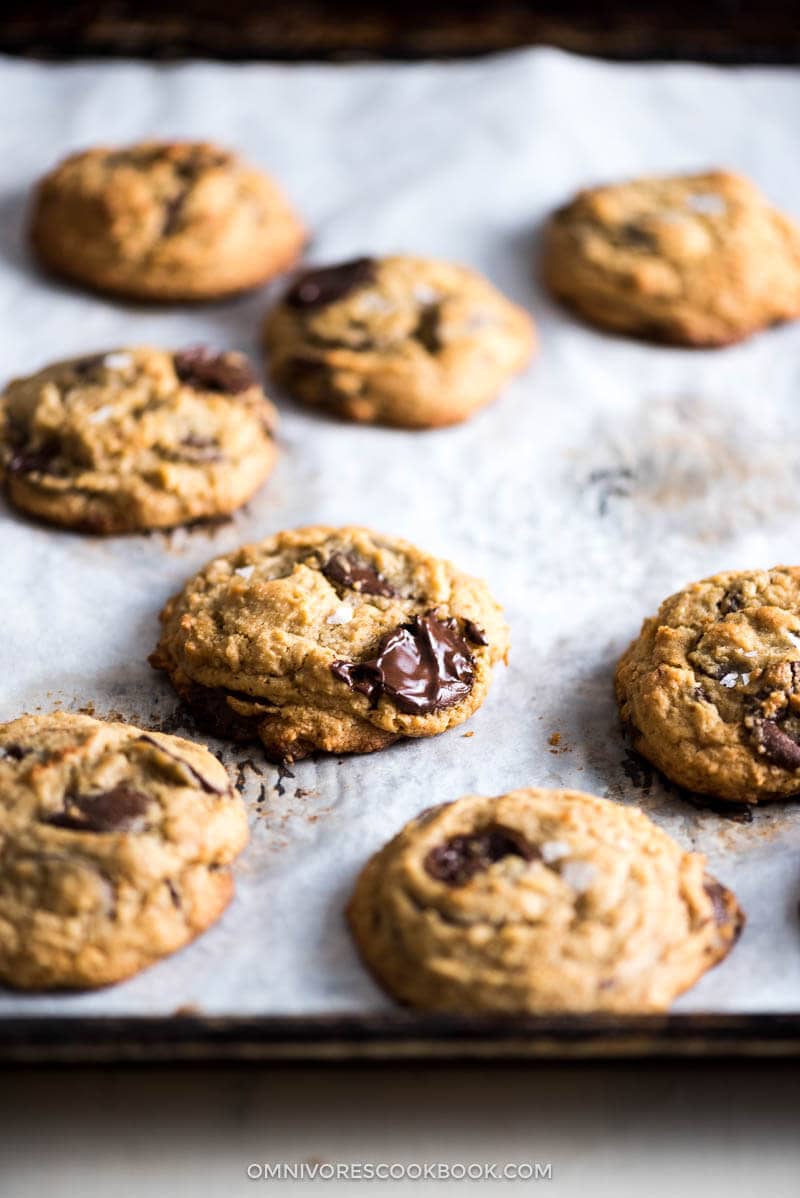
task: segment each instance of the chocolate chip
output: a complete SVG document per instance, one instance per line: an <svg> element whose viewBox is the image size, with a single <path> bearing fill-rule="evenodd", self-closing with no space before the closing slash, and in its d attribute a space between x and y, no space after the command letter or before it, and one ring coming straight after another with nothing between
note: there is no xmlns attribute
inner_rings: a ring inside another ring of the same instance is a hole
<svg viewBox="0 0 800 1198"><path fill-rule="evenodd" d="M228 785L221 787L209 781L193 766L182 757L172 751L159 741L145 734L137 738L138 743L144 743L157 749L174 762L188 772L191 777L206 793L219 794L226 794L229 789Z"/></svg>
<svg viewBox="0 0 800 1198"><path fill-rule="evenodd" d="M764 754L771 762L785 769L794 770L800 768L800 744L782 730L777 721L770 719L762 719L755 722L755 729L756 739Z"/></svg>
<svg viewBox="0 0 800 1198"><path fill-rule="evenodd" d="M152 800L146 795L122 783L109 791L92 794L67 795L64 800L64 811L45 817L44 822L55 826L72 830L96 833L130 831L142 820Z"/></svg>
<svg viewBox="0 0 800 1198"><path fill-rule="evenodd" d="M395 597L398 593L384 577L354 554L338 552L333 554L321 568L321 572L331 581L361 593L385 597Z"/></svg>
<svg viewBox="0 0 800 1198"><path fill-rule="evenodd" d="M468 639L474 644L481 646L488 646L489 642L483 629L478 624L468 619L464 621L464 630Z"/></svg>
<svg viewBox="0 0 800 1198"><path fill-rule="evenodd" d="M540 858L539 850L517 831L497 825L491 825L470 836L457 836L434 848L426 855L424 866L429 875L439 881L452 886L464 885L478 873L487 870L492 864L509 856L517 856L528 862Z"/></svg>
<svg viewBox="0 0 800 1198"><path fill-rule="evenodd" d="M324 307L343 298L352 292L375 281L375 263L372 258L362 257L331 267L305 273L296 280L287 293L285 298L288 305L296 308L317 308Z"/></svg>
<svg viewBox="0 0 800 1198"><path fill-rule="evenodd" d="M458 704L470 693L474 679L474 660L466 642L460 635L455 619L440 621L432 612L396 628L381 640L376 658L362 663L335 661L330 667L334 676L354 690L365 694L375 706L382 695L388 696L403 713L418 715L427 714Z"/></svg>
<svg viewBox="0 0 800 1198"><path fill-rule="evenodd" d="M175 354L173 359L176 373L181 382L195 389L226 394L239 394L257 385L257 381L249 365L226 353L215 353L206 346L195 346Z"/></svg>

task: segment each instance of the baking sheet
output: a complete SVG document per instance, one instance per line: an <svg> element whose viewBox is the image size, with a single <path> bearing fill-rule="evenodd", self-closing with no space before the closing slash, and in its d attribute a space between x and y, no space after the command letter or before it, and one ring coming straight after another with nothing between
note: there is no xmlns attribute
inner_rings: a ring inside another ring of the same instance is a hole
<svg viewBox="0 0 800 1198"><path fill-rule="evenodd" d="M102 540L48 530L0 508L0 719L59 705L179 729L173 692L147 665L163 600L209 558L283 527L312 522L361 522L410 539L489 580L513 627L510 667L498 670L490 698L469 724L432 741L408 742L373 756L300 762L283 782L256 751L220 746L251 807L252 842L237 868L238 895L220 923L194 945L128 982L93 994L22 996L0 990L0 1015L167 1015L185 1008L207 1015L371 1014L394 1009L359 966L341 914L356 872L369 854L420 808L470 792L496 793L525 784L577 787L642 806L684 844L708 853L712 871L736 890L750 921L733 955L676 1004L676 1012L797 1012L800 1008L800 806L775 804L742 823L694 808L628 758L618 730L610 679L616 657L663 597L694 578L727 569L798 561L800 494L800 324L721 352L673 351L604 336L559 311L540 289L532 266L541 219L580 185L633 174L730 165L751 174L779 204L800 219L800 73L788 70L606 65L540 49L465 64L331 66L0 63L4 121L0 139L0 377L29 372L57 358L143 342L174 348L201 341L258 354L258 330L269 292L203 308L130 306L91 297L38 276L23 246L24 205L29 186L53 160L73 148L150 136L208 137L230 143L279 176L314 230L314 260L402 251L459 259L481 270L536 315L543 344L536 364L500 401L463 427L421 434L352 427L306 413L280 395L282 456L276 473L246 510L221 528Z"/></svg>

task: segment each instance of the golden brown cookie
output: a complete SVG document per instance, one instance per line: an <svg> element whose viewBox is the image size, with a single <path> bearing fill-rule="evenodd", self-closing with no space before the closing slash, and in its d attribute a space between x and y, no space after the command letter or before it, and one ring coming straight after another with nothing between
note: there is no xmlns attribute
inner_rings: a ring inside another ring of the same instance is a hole
<svg viewBox="0 0 800 1198"><path fill-rule="evenodd" d="M223 737L261 740L270 755L279 760L297 760L317 750L336 753L376 751L401 738L435 735L463 722L478 709L488 693L493 667L508 652L508 629L485 584L403 541L359 528L310 527L280 533L209 563L164 607L160 643L150 662L165 672L206 728Z"/></svg>
<svg viewBox="0 0 800 1198"><path fill-rule="evenodd" d="M378 980L402 1002L431 1011L530 1013L594 1012L641 1013L661 1011L729 952L745 921L734 896L705 872L705 857L684 850L639 810L576 792L530 788L491 798L469 796L422 813L369 861L359 878L347 913L362 958Z"/></svg>
<svg viewBox="0 0 800 1198"><path fill-rule="evenodd" d="M31 229L32 243L41 262L55 272L92 289L140 299L160 301L207 300L256 287L294 264L306 237L301 222L274 181L230 151L211 143L147 141L121 148L95 148L69 156L42 180L36 192Z"/></svg>
<svg viewBox="0 0 800 1198"><path fill-rule="evenodd" d="M724 171L684 176L647 178L584 191L552 217L546 230L543 263L545 281L555 296L573 306L582 316L602 328L648 339L691 346L725 346L765 327L800 316L800 227L773 207L747 178Z"/></svg>
<svg viewBox="0 0 800 1198"><path fill-rule="evenodd" d="M495 398L502 387L529 362L536 341L532 319L474 271L450 263L404 256L379 259L363 258L301 275L269 315L264 330L274 378L295 397L335 415L357 421L420 428L448 425L465 419Z"/></svg>
<svg viewBox="0 0 800 1198"><path fill-rule="evenodd" d="M162 527L227 515L248 500L272 470L276 456L274 436L276 414L243 356L196 347L176 353L141 346L60 362L9 384L0 398L0 474L8 497L17 508L59 525L103 534Z"/></svg>
<svg viewBox="0 0 800 1198"><path fill-rule="evenodd" d="M107 723L85 716L59 712L48 715L27 715L0 726L0 981L19 989L99 987L126 978L190 942L219 917L231 898L234 884L228 866L248 842L246 813L221 764L202 746L172 736L147 732L123 723Z"/></svg>
<svg viewBox="0 0 800 1198"><path fill-rule="evenodd" d="M645 620L640 634L620 660L616 674L616 689L622 717L638 750L678 785L718 799L749 803L800 794L800 567L777 567L771 570L722 573L691 585L665 600L655 617Z"/></svg>

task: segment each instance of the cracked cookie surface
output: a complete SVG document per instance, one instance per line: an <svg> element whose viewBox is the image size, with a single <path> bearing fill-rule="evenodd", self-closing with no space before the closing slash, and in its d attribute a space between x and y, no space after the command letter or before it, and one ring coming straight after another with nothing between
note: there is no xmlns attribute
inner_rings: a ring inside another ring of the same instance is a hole
<svg viewBox="0 0 800 1198"><path fill-rule="evenodd" d="M639 810L577 792L531 788L491 798L469 796L420 814L365 865L348 908L348 920L363 960L380 983L402 1002L430 1011L531 1013L588 1012L645 1013L665 1010L678 995L727 954L745 921L733 894L706 873L704 856L686 852Z"/></svg>
<svg viewBox="0 0 800 1198"><path fill-rule="evenodd" d="M485 584L404 541L357 527L334 528L322 526L282 532L208 563L162 611L162 635L150 663L164 671L204 725L219 736L260 741L277 760L295 760L314 752L370 752L403 738L434 735L463 722L481 705L489 690L494 665L508 654L508 628Z"/></svg>
<svg viewBox="0 0 800 1198"><path fill-rule="evenodd" d="M249 499L272 470L276 456L274 433L277 416L242 354L213 352L198 346L175 354L142 346L56 363L31 376L12 381L0 398L0 471L8 498L18 508L56 524L97 533L113 533L161 527L229 514Z"/></svg>
<svg viewBox="0 0 800 1198"><path fill-rule="evenodd" d="M436 427L462 421L495 398L502 387L529 362L535 343L534 321L483 277L465 267L428 259L396 256L379 259L363 258L302 274L266 319L265 338L274 377L291 395L329 413L355 421L418 428Z"/></svg>
<svg viewBox="0 0 800 1198"><path fill-rule="evenodd" d="M653 340L690 346L725 346L765 327L800 316L800 227L773 207L749 180L733 173L719 171L686 176L649 178L586 190L552 216L546 230L542 272L551 291L595 325L614 331Z"/></svg>
<svg viewBox="0 0 800 1198"><path fill-rule="evenodd" d="M121 148L101 147L70 155L40 182L35 197L30 237L37 255L47 268L91 288L140 299L163 301L210 299L252 288L290 267L298 257L305 239L303 225L274 181L229 150L208 142L144 142Z"/></svg>
<svg viewBox="0 0 800 1198"><path fill-rule="evenodd" d="M696 583L666 599L655 617L645 620L640 634L620 660L616 673L616 690L623 722L629 728L636 749L681 787L720 799L748 803L800 794L800 567L780 567L767 571L725 572Z"/></svg>
<svg viewBox="0 0 800 1198"><path fill-rule="evenodd" d="M175 737L59 711L49 715L25 715L0 727L0 981L19 989L99 987L126 978L190 942L219 917L231 898L234 884L228 866L248 842L246 812L222 765L202 746Z"/></svg>

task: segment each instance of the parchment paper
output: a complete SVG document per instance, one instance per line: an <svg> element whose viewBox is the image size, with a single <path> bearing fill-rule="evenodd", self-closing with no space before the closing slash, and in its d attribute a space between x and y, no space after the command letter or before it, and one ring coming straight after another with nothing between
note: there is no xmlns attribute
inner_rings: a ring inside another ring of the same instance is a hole
<svg viewBox="0 0 800 1198"><path fill-rule="evenodd" d="M101 540L45 529L0 508L0 719L61 704L150 724L170 717L177 705L169 686L147 666L163 601L209 558L283 527L309 522L362 522L415 541L488 579L506 609L514 634L510 668L499 668L489 701L465 728L366 757L301 762L278 795L276 771L252 753L264 776L243 768L254 838L237 869L238 896L220 923L193 946L122 985L87 995L20 996L0 991L0 1014L168 1013L188 1003L207 1013L363 1012L392 1006L359 967L341 913L357 870L371 852L422 807L470 792L497 793L525 783L577 787L643 806L685 845L708 852L713 871L737 891L750 921L733 955L678 1003L677 1010L788 1011L800 1007L800 805L761 809L747 825L699 810L631 770L619 732L610 688L614 660L663 597L687 582L725 568L764 567L800 559L800 325L784 327L722 352L686 352L611 338L580 325L545 297L532 266L541 219L580 185L642 173L729 165L751 174L777 203L800 219L800 74L784 70L604 65L545 50L455 64L331 66L89 64L60 66L11 61L0 64L3 122L0 159L0 377L29 372L63 356L140 343L177 347L201 341L258 354L258 331L269 293L202 308L124 306L55 284L34 272L23 242L25 196L34 179L69 149L154 135L208 137L233 144L281 179L314 230L314 260L402 250L469 262L536 314L542 340L538 361L498 402L462 428L418 434L351 427L307 414L281 397L283 454L275 475L234 523L215 530ZM250 753L226 749L231 770Z"/></svg>

